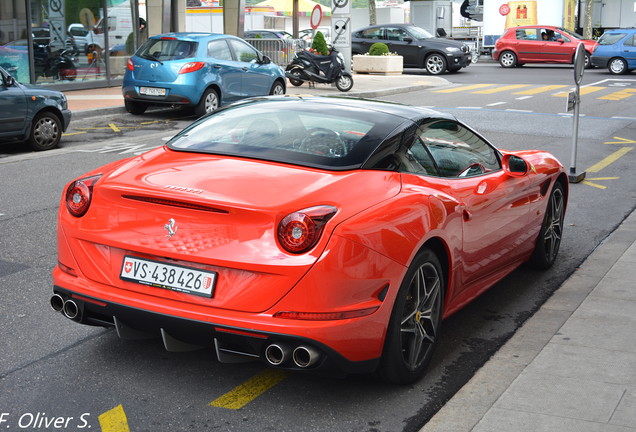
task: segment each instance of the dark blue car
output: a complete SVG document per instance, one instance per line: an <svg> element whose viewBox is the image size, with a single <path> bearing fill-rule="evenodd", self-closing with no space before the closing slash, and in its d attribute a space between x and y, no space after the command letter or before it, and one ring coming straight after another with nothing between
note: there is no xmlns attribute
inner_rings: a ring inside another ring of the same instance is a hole
<svg viewBox="0 0 636 432"><path fill-rule="evenodd" d="M128 61L122 89L127 111L133 114L142 114L148 106L155 105L193 107L199 116L215 111L220 106L247 97L274 94L285 94L286 84L283 70L268 58L242 39L230 35L206 33L168 33L149 38Z"/></svg>
<svg viewBox="0 0 636 432"><path fill-rule="evenodd" d="M636 69L636 28L622 29L609 30L604 33L598 41L598 44L592 55L591 59L592 65L602 68L608 68L609 72L613 74L624 74L632 70Z"/></svg>
<svg viewBox="0 0 636 432"><path fill-rule="evenodd" d="M1 80L0 85L0 141L16 140L27 141L33 150L46 150L54 148L59 144L62 134L67 128L71 119L71 112L68 108L67 100L64 94L58 91L44 89L36 86L27 86L16 81L10 74L0 67Z"/></svg>

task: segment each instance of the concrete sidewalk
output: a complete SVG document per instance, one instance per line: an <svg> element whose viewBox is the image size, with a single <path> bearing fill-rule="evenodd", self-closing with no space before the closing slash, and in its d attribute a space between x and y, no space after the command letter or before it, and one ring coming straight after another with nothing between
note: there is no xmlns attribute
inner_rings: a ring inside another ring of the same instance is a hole
<svg viewBox="0 0 636 432"><path fill-rule="evenodd" d="M593 432L636 432L636 283L632 271L636 266L636 212L633 213L602 243L540 309L475 375L428 423L420 432Z"/></svg>

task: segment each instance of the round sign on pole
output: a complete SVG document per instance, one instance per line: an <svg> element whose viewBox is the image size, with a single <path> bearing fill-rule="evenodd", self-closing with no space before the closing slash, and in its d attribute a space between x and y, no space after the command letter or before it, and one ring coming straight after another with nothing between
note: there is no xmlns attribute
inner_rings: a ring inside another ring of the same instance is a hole
<svg viewBox="0 0 636 432"><path fill-rule="evenodd" d="M322 17L322 10L319 4L316 4L313 9L311 13L310 20L310 24L312 29L317 29L320 24Z"/></svg>
<svg viewBox="0 0 636 432"><path fill-rule="evenodd" d="M580 41L576 49L574 61L574 79L576 84L580 85L583 77L585 66L585 57L586 57L584 44Z"/></svg>

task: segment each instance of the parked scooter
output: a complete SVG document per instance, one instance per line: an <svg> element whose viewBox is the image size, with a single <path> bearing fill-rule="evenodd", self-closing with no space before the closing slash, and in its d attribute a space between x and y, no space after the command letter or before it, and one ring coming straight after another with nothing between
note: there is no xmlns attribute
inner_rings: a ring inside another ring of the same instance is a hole
<svg viewBox="0 0 636 432"><path fill-rule="evenodd" d="M339 90L345 92L350 90L353 86L353 79L351 74L345 68L343 55L332 47L329 55L325 56L314 54L306 50L303 50L297 53L292 61L286 68L286 76L294 86L301 86L305 81L321 83L334 83Z"/></svg>
<svg viewBox="0 0 636 432"><path fill-rule="evenodd" d="M36 73L37 76L51 77L56 79L74 81L77 75L77 67L75 63L77 62L77 51L71 47L49 54L47 49L46 55L39 59L36 57L35 61Z"/></svg>

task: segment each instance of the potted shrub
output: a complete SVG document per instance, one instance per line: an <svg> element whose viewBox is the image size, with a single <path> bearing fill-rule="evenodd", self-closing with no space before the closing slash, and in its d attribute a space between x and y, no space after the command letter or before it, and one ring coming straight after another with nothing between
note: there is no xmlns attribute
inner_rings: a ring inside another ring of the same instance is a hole
<svg viewBox="0 0 636 432"><path fill-rule="evenodd" d="M383 43L374 43L370 48L368 53L363 55L353 55L353 68L354 72L359 73L394 74L401 74L403 70L403 57L389 51L388 46Z"/></svg>

